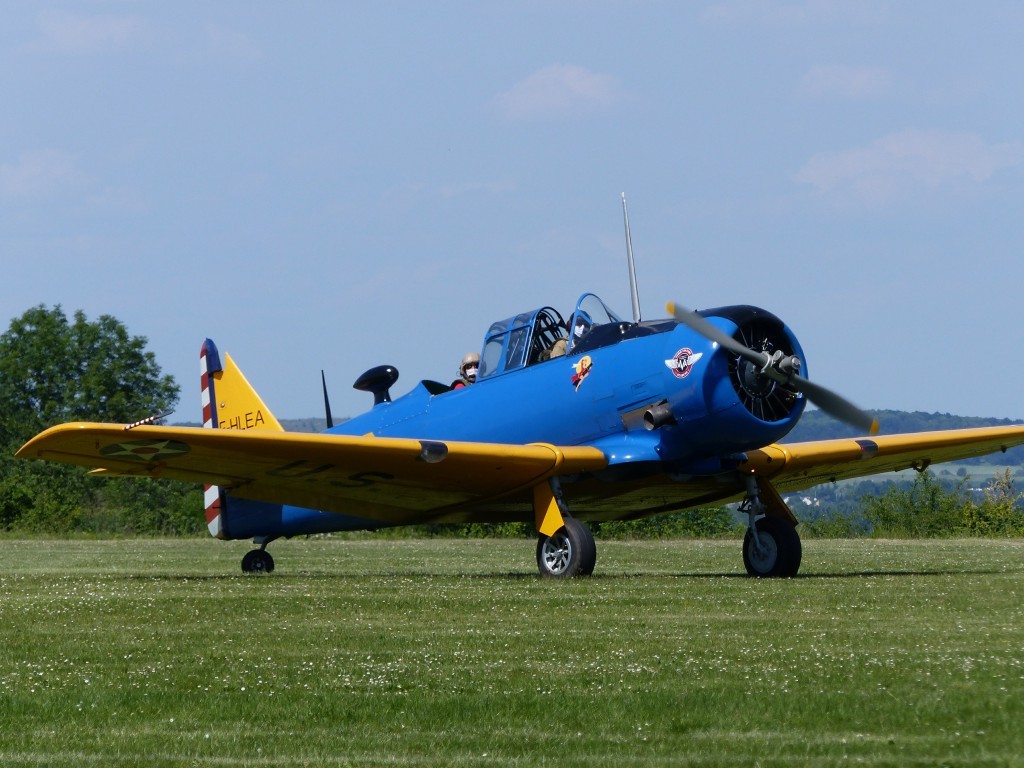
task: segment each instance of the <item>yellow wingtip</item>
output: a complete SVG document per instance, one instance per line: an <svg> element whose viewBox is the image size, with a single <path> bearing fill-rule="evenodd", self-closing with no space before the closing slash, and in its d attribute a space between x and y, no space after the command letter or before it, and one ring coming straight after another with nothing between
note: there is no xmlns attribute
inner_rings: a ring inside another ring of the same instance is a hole
<svg viewBox="0 0 1024 768"><path fill-rule="evenodd" d="M869 434L873 436L874 435L878 434L880 427L879 423L877 419L873 419L872 423L869 430Z"/></svg>

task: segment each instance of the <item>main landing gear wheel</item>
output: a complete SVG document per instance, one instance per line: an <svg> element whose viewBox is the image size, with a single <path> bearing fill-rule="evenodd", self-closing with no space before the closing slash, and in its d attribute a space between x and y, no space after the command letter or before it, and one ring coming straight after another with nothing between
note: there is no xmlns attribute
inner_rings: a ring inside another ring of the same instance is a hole
<svg viewBox="0 0 1024 768"><path fill-rule="evenodd" d="M243 572L248 574L269 573L273 572L275 566L274 561L270 553L263 549L252 549L243 557L241 566Z"/></svg>
<svg viewBox="0 0 1024 768"><path fill-rule="evenodd" d="M540 535L537 546L537 563L541 575L550 578L571 578L579 576L588 576L592 574L596 563L596 546L592 533L586 525L573 518L565 518L563 527L551 537Z"/></svg>
<svg viewBox="0 0 1024 768"><path fill-rule="evenodd" d="M802 545L794 526L785 519L776 517L764 517L756 521L758 535L755 541L752 531L748 529L743 542L743 560L748 575L756 577L791 577L797 575L802 557Z"/></svg>

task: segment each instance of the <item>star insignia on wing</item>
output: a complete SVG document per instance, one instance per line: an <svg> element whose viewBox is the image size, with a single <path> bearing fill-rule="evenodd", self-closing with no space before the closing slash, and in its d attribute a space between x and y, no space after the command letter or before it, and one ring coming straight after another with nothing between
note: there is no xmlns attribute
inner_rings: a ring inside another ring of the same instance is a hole
<svg viewBox="0 0 1024 768"><path fill-rule="evenodd" d="M134 461L150 462L174 458L187 454L190 450L189 446L179 441L164 439L166 440L146 440L117 443L104 447L100 452L103 456Z"/></svg>

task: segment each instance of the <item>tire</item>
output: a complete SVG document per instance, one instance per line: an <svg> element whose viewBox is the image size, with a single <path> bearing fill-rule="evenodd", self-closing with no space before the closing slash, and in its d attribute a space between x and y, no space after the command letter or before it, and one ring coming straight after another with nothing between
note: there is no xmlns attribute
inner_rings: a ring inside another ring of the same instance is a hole
<svg viewBox="0 0 1024 768"><path fill-rule="evenodd" d="M541 535L538 540L536 553L539 572L543 577L564 579L592 575L596 562L596 546L592 533L586 525L573 518L566 518L563 527L551 537Z"/></svg>
<svg viewBox="0 0 1024 768"><path fill-rule="evenodd" d="M772 577L794 577L799 569L802 557L802 545L794 526L784 519L775 517L764 517L756 522L759 538L762 544L761 551L756 547L752 532L748 529L743 542L743 561L748 575L761 578Z"/></svg>
<svg viewBox="0 0 1024 768"><path fill-rule="evenodd" d="M243 557L241 567L243 572L249 574L272 573L275 566L272 556L264 550L260 549L252 549Z"/></svg>

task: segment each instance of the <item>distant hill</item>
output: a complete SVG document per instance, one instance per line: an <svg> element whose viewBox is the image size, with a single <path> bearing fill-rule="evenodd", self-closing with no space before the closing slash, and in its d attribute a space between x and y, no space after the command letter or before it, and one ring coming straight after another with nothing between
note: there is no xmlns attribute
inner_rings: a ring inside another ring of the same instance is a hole
<svg viewBox="0 0 1024 768"><path fill-rule="evenodd" d="M324 431L327 427L326 418L308 418L304 419L278 419L286 431L310 433L316 433ZM339 423L345 419L340 419L335 423Z"/></svg>

